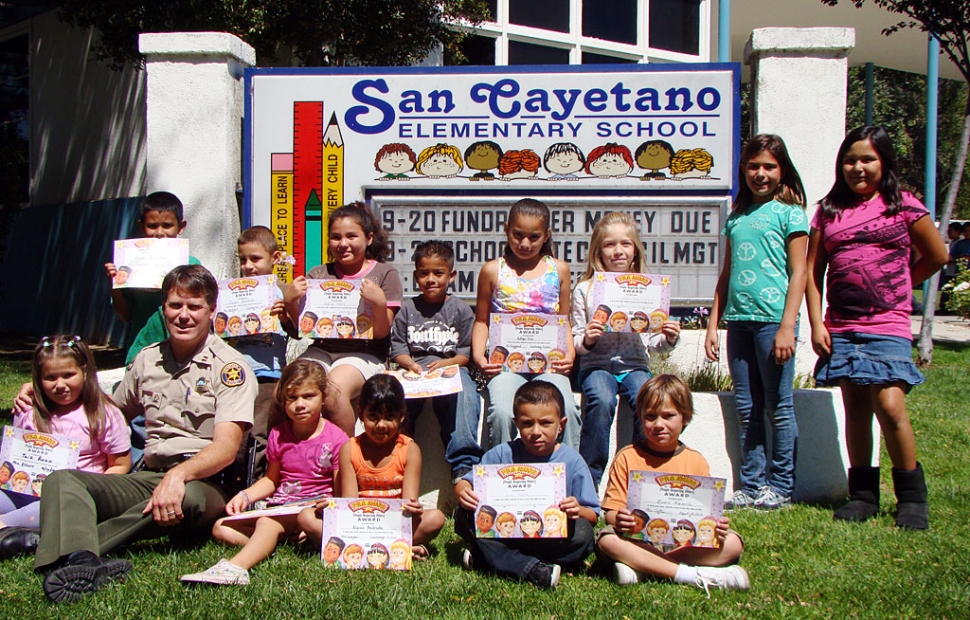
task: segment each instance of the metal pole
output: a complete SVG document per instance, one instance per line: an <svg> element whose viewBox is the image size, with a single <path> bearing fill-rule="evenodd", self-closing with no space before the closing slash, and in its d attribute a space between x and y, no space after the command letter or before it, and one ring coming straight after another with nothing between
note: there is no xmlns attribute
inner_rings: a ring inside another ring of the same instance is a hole
<svg viewBox="0 0 970 620"><path fill-rule="evenodd" d="M926 132L924 202L932 217L936 218L936 187L938 128L938 90L939 68L939 41L931 34L928 39L927 78L926 82L926 115L927 119Z"/></svg>
<svg viewBox="0 0 970 620"><path fill-rule="evenodd" d="M873 125L874 109L874 66L872 62L867 62L865 65L865 125Z"/></svg>
<svg viewBox="0 0 970 620"><path fill-rule="evenodd" d="M730 62L731 58L730 37L730 14L731 0L719 0L718 7L718 41L717 62Z"/></svg>
<svg viewBox="0 0 970 620"><path fill-rule="evenodd" d="M931 33L928 38L926 93L926 147L924 163L925 178L924 183L924 202L932 218L936 220L936 188L938 125L937 119L938 113L939 45L939 41ZM923 288L924 304L929 293L929 282L923 282ZM940 233L945 234L945 230Z"/></svg>

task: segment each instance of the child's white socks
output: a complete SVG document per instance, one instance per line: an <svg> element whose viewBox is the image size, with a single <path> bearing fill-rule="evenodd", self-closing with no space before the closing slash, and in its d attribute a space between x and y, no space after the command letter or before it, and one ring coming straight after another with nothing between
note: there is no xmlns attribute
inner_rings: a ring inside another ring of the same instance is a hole
<svg viewBox="0 0 970 620"><path fill-rule="evenodd" d="M695 583L697 576L697 571L696 567L683 564L679 564L673 581L676 583L693 585Z"/></svg>

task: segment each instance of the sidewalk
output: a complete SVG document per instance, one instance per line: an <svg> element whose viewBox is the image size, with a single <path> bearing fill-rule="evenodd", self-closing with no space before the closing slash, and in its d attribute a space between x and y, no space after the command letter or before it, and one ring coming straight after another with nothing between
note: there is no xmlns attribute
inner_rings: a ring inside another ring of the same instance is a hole
<svg viewBox="0 0 970 620"><path fill-rule="evenodd" d="M933 342L961 343L970 343L970 322L958 316L950 315L941 316L937 315L934 319L933 326ZM922 323L922 316L911 316L912 331L914 342L918 339Z"/></svg>

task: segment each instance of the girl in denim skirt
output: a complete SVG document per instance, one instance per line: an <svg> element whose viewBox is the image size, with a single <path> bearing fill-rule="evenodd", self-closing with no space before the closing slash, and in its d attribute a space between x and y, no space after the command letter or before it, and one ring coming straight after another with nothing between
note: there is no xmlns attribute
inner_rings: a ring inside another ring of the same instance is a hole
<svg viewBox="0 0 970 620"><path fill-rule="evenodd" d="M836 163L836 181L821 202L812 222L809 246L809 278L807 297L814 351L820 356L815 372L818 385L839 385L846 413L846 439L850 465L848 474L850 501L835 511L835 520L864 521L879 513L879 469L871 466L873 447L871 425L873 413L880 424L892 465L892 476L897 500L896 525L905 529L928 529L927 491L922 468L916 460L915 437L906 411L905 394L924 380L911 359L911 289L941 268L948 259L947 249L926 208L914 196L899 189L893 146L887 133L881 126L862 126L851 131L840 146ZM828 307L823 320L821 299L825 281ZM915 249L920 257L910 263Z"/></svg>

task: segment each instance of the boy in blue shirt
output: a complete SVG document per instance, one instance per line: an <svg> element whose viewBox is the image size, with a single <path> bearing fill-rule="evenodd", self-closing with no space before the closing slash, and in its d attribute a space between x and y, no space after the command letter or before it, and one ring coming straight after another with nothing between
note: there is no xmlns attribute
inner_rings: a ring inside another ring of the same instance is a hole
<svg viewBox="0 0 970 620"><path fill-rule="evenodd" d="M414 280L422 294L404 301L392 324L390 358L402 368L417 373L458 365L462 392L432 398L432 408L439 422L441 439L445 449L445 458L451 468L453 485L478 463L483 453L477 439L481 405L476 383L470 376L467 365L470 359L471 333L475 318L470 306L447 292L456 275L453 250L442 241L427 241L416 246L412 259L415 263ZM413 437L413 424L424 408L426 399L407 399L408 411L407 427L402 432Z"/></svg>
<svg viewBox="0 0 970 620"><path fill-rule="evenodd" d="M513 403L514 422L519 434L518 438L488 450L481 459L482 465L525 463L565 463L567 479L566 497L558 506L568 517L568 537L563 539L512 539L476 537L475 511L480 502L473 490L473 471L456 483L455 491L459 504L455 514L455 530L472 548L464 552L464 566L476 570L487 571L529 582L540 588L552 588L558 585L562 565L580 565L593 550L593 529L600 511L598 496L587 465L578 452L558 441L566 422L561 393L553 384L535 381L524 384L516 391Z"/></svg>

